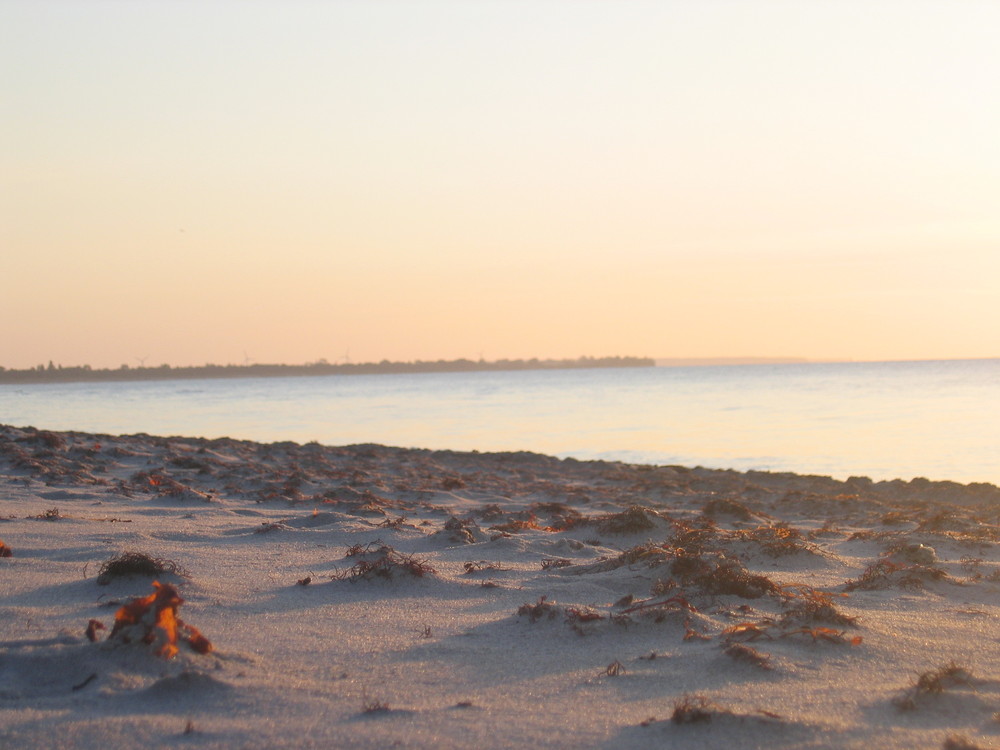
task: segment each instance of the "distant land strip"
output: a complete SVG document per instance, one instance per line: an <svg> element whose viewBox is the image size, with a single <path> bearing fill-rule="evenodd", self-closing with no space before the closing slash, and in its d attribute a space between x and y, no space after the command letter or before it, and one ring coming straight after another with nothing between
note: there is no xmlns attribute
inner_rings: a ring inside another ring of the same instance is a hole
<svg viewBox="0 0 1000 750"><path fill-rule="evenodd" d="M174 367L165 364L157 367L131 367L124 365L117 369L92 369L89 365L65 367L51 363L24 370L0 368L0 384L22 384L88 382L114 382L125 381L280 377L406 373L500 371L636 367L652 367L657 364L653 358L633 357L582 357L575 359L526 359L486 361L476 361L468 359L406 362L352 363L331 364L323 360L302 365L260 364L232 365L213 365Z"/></svg>

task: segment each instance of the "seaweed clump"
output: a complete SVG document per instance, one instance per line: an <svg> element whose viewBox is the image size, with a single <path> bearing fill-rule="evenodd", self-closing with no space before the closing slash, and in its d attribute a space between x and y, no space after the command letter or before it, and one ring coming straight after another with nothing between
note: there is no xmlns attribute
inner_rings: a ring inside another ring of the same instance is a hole
<svg viewBox="0 0 1000 750"><path fill-rule="evenodd" d="M894 562L883 558L869 565L858 578L847 581L844 586L845 591L860 590L879 590L897 587L910 590L921 590L929 582L945 580L949 578L946 572L940 568L919 564L907 565Z"/></svg>
<svg viewBox="0 0 1000 750"><path fill-rule="evenodd" d="M563 606L551 601L545 596L541 596L534 604L527 603L518 608L516 613L518 617L527 616L532 623L545 619L553 620L561 614L565 622L573 631L582 636L588 634L585 625L609 619L588 607ZM610 617L611 621L622 622L617 617Z"/></svg>
<svg viewBox="0 0 1000 750"><path fill-rule="evenodd" d="M720 515L733 517L743 521L752 521L753 515L749 508L744 504L738 501L727 498L713 498L703 507L703 512L706 516L715 517Z"/></svg>
<svg viewBox="0 0 1000 750"><path fill-rule="evenodd" d="M918 700L926 696L941 694L948 687L972 684L973 679L971 674L963 667L953 661L941 667L923 673L918 676L916 683L893 700L893 704L901 710L913 710L917 708Z"/></svg>
<svg viewBox="0 0 1000 750"><path fill-rule="evenodd" d="M753 529L735 531L731 534L735 540L755 543L766 554L771 557L781 557L806 552L815 554L816 550L804 540L802 533L796 529L779 524L771 526L759 526Z"/></svg>
<svg viewBox="0 0 1000 750"><path fill-rule="evenodd" d="M599 532L611 534L634 534L653 529L657 526L653 518L658 518L659 514L647 508L637 505L633 505L621 512L607 515L596 519Z"/></svg>
<svg viewBox="0 0 1000 750"><path fill-rule="evenodd" d="M159 577L168 574L184 577L188 577L188 573L174 561L166 559L153 557L145 553L132 550L126 550L104 562L98 572L97 582L102 585L106 585L116 578L125 578L137 576Z"/></svg>
<svg viewBox="0 0 1000 750"><path fill-rule="evenodd" d="M417 577L422 577L435 574L436 570L426 561L397 551L393 547L379 543L372 543L365 546L355 545L348 549L347 556L363 558L344 571L340 571L331 576L335 580L344 580L353 581L379 578L392 579L396 573Z"/></svg>
<svg viewBox="0 0 1000 750"><path fill-rule="evenodd" d="M692 695L686 694L674 702L674 709L671 716L671 721L676 724L689 724L709 721L713 715L719 713L719 708L703 695Z"/></svg>
<svg viewBox="0 0 1000 750"><path fill-rule="evenodd" d="M684 584L697 586L701 593L716 595L736 595L746 599L756 599L768 594L776 595L781 593L781 588L773 581L766 576L749 572L737 559L725 558L714 564L699 557L683 556L676 558L671 567L671 571Z"/></svg>

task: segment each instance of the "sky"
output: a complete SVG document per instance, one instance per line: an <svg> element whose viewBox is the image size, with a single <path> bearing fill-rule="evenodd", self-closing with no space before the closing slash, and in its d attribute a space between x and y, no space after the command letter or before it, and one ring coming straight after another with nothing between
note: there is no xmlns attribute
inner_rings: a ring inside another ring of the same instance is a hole
<svg viewBox="0 0 1000 750"><path fill-rule="evenodd" d="M634 2L630 0L300 1L0 0L0 367L23 368L49 362L100 367L284 362L531 358L625 355L665 357L785 356L860 360L1000 357L1000 2L903 0Z"/></svg>

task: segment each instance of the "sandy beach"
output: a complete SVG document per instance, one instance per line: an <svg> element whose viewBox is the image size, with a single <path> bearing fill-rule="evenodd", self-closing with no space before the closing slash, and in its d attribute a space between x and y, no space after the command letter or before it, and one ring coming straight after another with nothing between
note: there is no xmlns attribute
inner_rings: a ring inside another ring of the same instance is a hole
<svg viewBox="0 0 1000 750"><path fill-rule="evenodd" d="M137 435L120 437L0 426L0 748L385 748L751 748L967 748L1000 746L1000 490L989 484L853 479L557 459L530 453L457 453L366 445L341 447Z"/></svg>

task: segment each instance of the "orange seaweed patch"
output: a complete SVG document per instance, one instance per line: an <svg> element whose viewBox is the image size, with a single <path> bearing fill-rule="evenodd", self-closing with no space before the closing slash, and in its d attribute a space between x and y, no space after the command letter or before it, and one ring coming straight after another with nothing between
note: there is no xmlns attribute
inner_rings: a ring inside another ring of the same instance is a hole
<svg viewBox="0 0 1000 750"><path fill-rule="evenodd" d="M4 542L0 541L0 557L10 557L13 555L12 551Z"/></svg>
<svg viewBox="0 0 1000 750"><path fill-rule="evenodd" d="M195 653L206 654L212 650L212 645L197 629L184 623L177 615L178 608L184 601L173 586L153 581L154 592L148 596L134 599L124 605L117 611L109 639L116 638L126 643L137 641L152 645L157 656L168 659L177 654L179 641L187 644Z"/></svg>

